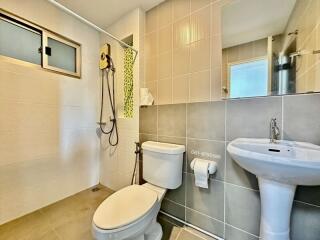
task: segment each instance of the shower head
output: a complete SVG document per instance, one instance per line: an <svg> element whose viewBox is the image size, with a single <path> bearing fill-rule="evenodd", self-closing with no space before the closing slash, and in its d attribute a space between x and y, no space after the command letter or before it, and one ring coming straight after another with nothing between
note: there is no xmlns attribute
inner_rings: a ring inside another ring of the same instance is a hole
<svg viewBox="0 0 320 240"><path fill-rule="evenodd" d="M107 43L103 45L100 50L100 55L99 68L102 70L107 68L110 67L111 63L110 64L110 59L111 49L110 44Z"/></svg>

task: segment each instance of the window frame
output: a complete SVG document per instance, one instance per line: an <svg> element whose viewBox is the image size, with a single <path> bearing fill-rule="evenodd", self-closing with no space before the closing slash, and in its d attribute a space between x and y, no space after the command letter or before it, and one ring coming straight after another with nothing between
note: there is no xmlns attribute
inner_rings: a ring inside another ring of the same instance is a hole
<svg viewBox="0 0 320 240"><path fill-rule="evenodd" d="M81 78L81 49L80 45L73 42L74 41L66 40L65 38L53 33L47 31L43 31L42 36L42 64L43 68L54 71L55 72L60 72L67 75L70 75ZM76 70L77 71L73 72L60 68L49 65L49 56L46 54L44 49L48 46L48 38L54 39L55 40L72 47L76 49L76 57L75 62L76 60L76 67L75 65Z"/></svg>
<svg viewBox="0 0 320 240"><path fill-rule="evenodd" d="M41 42L42 43L41 50L41 65L10 57L2 55L0 55L0 60L3 60L12 63L43 70L59 74L76 78L81 78L82 66L82 60L81 54L82 46L81 44L62 35L41 26L25 19L17 15L0 8L0 19L11 23L24 28L29 31L35 32L40 34L42 39ZM48 56L45 52L45 48L47 45L48 37L72 47L76 48L76 72L67 71L67 70L55 67L48 65Z"/></svg>
<svg viewBox="0 0 320 240"><path fill-rule="evenodd" d="M227 82L228 96L226 97L230 98L231 88L231 83L230 85L231 78L230 80L231 74L231 67L235 65L238 65L253 62L262 60L266 60L268 63L268 57L266 54L265 56L255 57L242 60L231 62L230 61L227 65ZM269 88L269 83L268 86L268 92L270 91ZM269 77L268 80L269 82ZM269 75L269 72L268 73Z"/></svg>

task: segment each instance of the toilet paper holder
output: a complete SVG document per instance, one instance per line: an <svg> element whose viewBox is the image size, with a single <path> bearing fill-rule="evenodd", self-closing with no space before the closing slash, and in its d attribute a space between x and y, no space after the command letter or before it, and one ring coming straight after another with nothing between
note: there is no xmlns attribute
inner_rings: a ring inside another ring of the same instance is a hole
<svg viewBox="0 0 320 240"><path fill-rule="evenodd" d="M191 161L190 166L192 170L194 170L194 166L196 162L197 161L201 161L208 162L208 173L210 174L214 174L217 170L217 163L214 161L202 159L196 158L195 158Z"/></svg>

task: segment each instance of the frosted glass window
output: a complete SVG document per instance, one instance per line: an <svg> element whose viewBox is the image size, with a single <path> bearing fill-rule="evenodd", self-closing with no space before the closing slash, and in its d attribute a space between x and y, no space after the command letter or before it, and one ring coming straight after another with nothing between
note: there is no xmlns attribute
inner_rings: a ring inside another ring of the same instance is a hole
<svg viewBox="0 0 320 240"><path fill-rule="evenodd" d="M41 65L41 54L38 50L41 48L42 42L41 33L23 26L21 25L15 24L0 18L0 55L14 58L32 63Z"/></svg>
<svg viewBox="0 0 320 240"><path fill-rule="evenodd" d="M57 68L63 69L72 72L76 73L76 48L73 47L56 40L49 37L48 38L48 46L51 50L51 54L48 55L48 65Z"/></svg>
<svg viewBox="0 0 320 240"><path fill-rule="evenodd" d="M230 97L233 98L247 97L260 96L266 96L268 93L268 62L265 58L261 60L258 60L239 64L231 65L230 68Z"/></svg>
<svg viewBox="0 0 320 240"><path fill-rule="evenodd" d="M45 69L58 73L74 77L81 78L81 45L73 40L64 37L56 33L52 32L26 20L22 19L3 11L0 8L0 56L3 56L13 58L38 65Z"/></svg>

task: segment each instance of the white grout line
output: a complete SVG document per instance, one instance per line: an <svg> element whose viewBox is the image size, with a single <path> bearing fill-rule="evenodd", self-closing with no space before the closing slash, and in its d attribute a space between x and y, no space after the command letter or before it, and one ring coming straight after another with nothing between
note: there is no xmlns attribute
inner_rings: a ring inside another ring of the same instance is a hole
<svg viewBox="0 0 320 240"><path fill-rule="evenodd" d="M185 132L186 138L186 144L185 161L186 165L184 171L188 172L188 160L187 156L188 148L188 137L187 139L188 131L188 104L186 104L186 116L185 114L186 120L185 118L186 126ZM184 193L185 197L184 201L185 203L185 222L187 219L187 212L186 208L187 202L187 192L188 187L186 183L187 179L187 174L185 174L185 189ZM188 97L188 102L189 100L189 95ZM188 89L189 87L189 83L188 84ZM188 91L190 91L189 88ZM189 80L187 81L189 82Z"/></svg>
<svg viewBox="0 0 320 240"><path fill-rule="evenodd" d="M159 211L163 214L187 226L197 230L200 232L201 232L211 237L212 237L217 240L224 240L224 239L217 236L209 232L191 224L176 217L175 217L172 215L162 211Z"/></svg>
<svg viewBox="0 0 320 240"><path fill-rule="evenodd" d="M156 130L156 138L158 142L159 134L159 105L157 105L156 109L157 107L157 116L156 119L157 117Z"/></svg>
<svg viewBox="0 0 320 240"><path fill-rule="evenodd" d="M193 11L191 9L191 3L190 6L190 15L195 13L199 12L207 7L211 7L212 4L213 6L213 2L211 2Z"/></svg>
<svg viewBox="0 0 320 240"><path fill-rule="evenodd" d="M202 233L204 233L204 234L217 239L218 240L223 240L223 238L221 238L209 232L191 224L173 216L170 214L166 213L162 211L160 211L160 212L168 217L173 219L193 229L197 230ZM258 238L260 237L256 235L248 232L239 228L234 226L227 223L223 224L226 226L228 226L244 233L254 237ZM204 214L200 213L201 214L208 217L209 218L217 220ZM205 239L198 235L196 235L203 239ZM222 221L216 220L220 222ZM191 233L193 232L189 231L187 232L191 232ZM197 212L196 210L195 212Z"/></svg>
<svg viewBox="0 0 320 240"><path fill-rule="evenodd" d="M230 185L236 187L242 188L243 189L250 190L255 192L259 192L259 190L254 189L242 186L227 182L226 183L225 181L226 185Z"/></svg>
<svg viewBox="0 0 320 240"><path fill-rule="evenodd" d="M179 233L178 233L176 238L174 239L177 240L178 240L182 231L182 227L179 231Z"/></svg>
<svg viewBox="0 0 320 240"><path fill-rule="evenodd" d="M307 205L313 207L320 208L320 206L318 205L313 204L305 202L298 200L294 200L294 202L295 202Z"/></svg>
<svg viewBox="0 0 320 240"><path fill-rule="evenodd" d="M190 41L191 39L188 39L189 43L188 41L189 60L188 73L190 74L187 79L188 81L188 101L186 102L190 102L191 100L191 86L192 74L194 73L191 73L191 41ZM189 38L191 37L191 1L189 1L189 11L188 16L189 34Z"/></svg>
<svg viewBox="0 0 320 240"><path fill-rule="evenodd" d="M224 152L225 150L224 169L224 201L223 199L224 203L224 238L226 234L226 202L226 188L227 170L226 172L227 166L226 167L227 157L227 142L225 141L225 147ZM227 135L227 103L225 102L225 134L225 139L226 141Z"/></svg>
<svg viewBox="0 0 320 240"><path fill-rule="evenodd" d="M165 197L164 199L172 203L174 203L174 204L185 208L187 206L180 203L178 203L172 200Z"/></svg>
<svg viewBox="0 0 320 240"><path fill-rule="evenodd" d="M259 238L260 238L260 237L248 232L234 226L227 223L224 224L235 229L242 232L254 237Z"/></svg>
<svg viewBox="0 0 320 240"><path fill-rule="evenodd" d="M210 59L209 60L210 78L210 82L209 86L210 90L210 95L209 97L210 101L211 101L213 97L212 94L213 85L213 81L212 76L213 78L212 62L212 58L213 40L213 30L212 23L213 18L212 7L211 2L209 6L210 18L210 28L209 39L210 43L209 44L209 49L210 53L209 55ZM222 49L221 50L222 52Z"/></svg>
<svg viewBox="0 0 320 240"><path fill-rule="evenodd" d="M174 31L173 24L174 26L173 19L173 2L171 2L171 89L171 103L174 103L174 80L173 76L174 64L174 57L173 59L174 53L174 48L173 44L174 40Z"/></svg>
<svg viewBox="0 0 320 240"><path fill-rule="evenodd" d="M175 136L163 135L159 135L159 137L177 138L187 138L191 140L206 141L221 143L229 142L230 141L214 140L210 139L198 138L183 136ZM138 134L151 135L156 135L158 134L148 133L141 132ZM187 128L186 130L186 135L187 133ZM186 123L187 125L187 120Z"/></svg>
<svg viewBox="0 0 320 240"><path fill-rule="evenodd" d="M53 232L59 240L62 240L64 238L62 237L61 237L55 229L52 230Z"/></svg>
<svg viewBox="0 0 320 240"><path fill-rule="evenodd" d="M195 236L200 239L207 240L209 239L205 237L204 238L204 234L200 235L201 232L190 227L184 227L183 229L184 231L189 233ZM212 238L211 235L210 238ZM212 239L215 240L217 239Z"/></svg>
<svg viewBox="0 0 320 240"><path fill-rule="evenodd" d="M190 210L197 213L197 214L202 215L208 218L218 222L224 224L224 222L220 220L210 216L206 214L191 208L187 207L185 208L189 210Z"/></svg>
<svg viewBox="0 0 320 240"><path fill-rule="evenodd" d="M284 137L284 98L282 95L281 100L281 119L282 117L281 122L281 137L280 137L283 141Z"/></svg>

